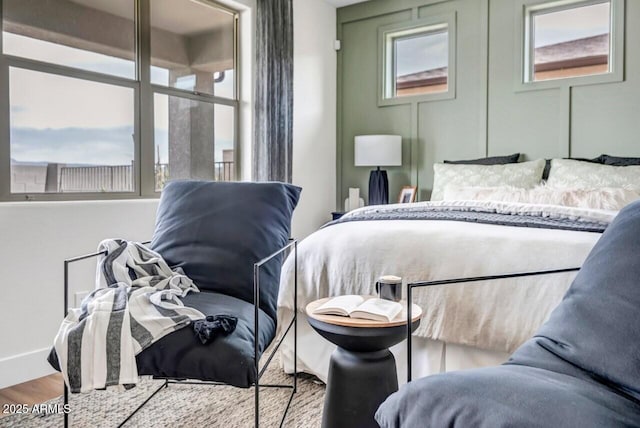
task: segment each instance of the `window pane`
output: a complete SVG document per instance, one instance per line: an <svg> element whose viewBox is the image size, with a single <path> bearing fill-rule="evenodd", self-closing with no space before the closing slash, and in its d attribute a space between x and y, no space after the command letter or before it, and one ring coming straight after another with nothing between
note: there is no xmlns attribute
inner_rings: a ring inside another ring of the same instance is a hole
<svg viewBox="0 0 640 428"><path fill-rule="evenodd" d="M610 34L610 2L578 7L557 11L541 11L533 15L534 77L535 81L606 73L609 72Z"/></svg>
<svg viewBox="0 0 640 428"><path fill-rule="evenodd" d="M235 181L235 154L234 150L235 132L235 120L234 115L235 109L230 106L216 104L215 107L215 145L214 149L215 163L215 168L214 172L216 181Z"/></svg>
<svg viewBox="0 0 640 428"><path fill-rule="evenodd" d="M92 71L133 79L135 78L134 45L134 2L130 0L69 0L65 1L3 0L3 52L6 54Z"/></svg>
<svg viewBox="0 0 640 428"><path fill-rule="evenodd" d="M134 190L133 180L134 142L134 93L132 89L10 67L10 131L11 193L74 192L130 192Z"/></svg>
<svg viewBox="0 0 640 428"><path fill-rule="evenodd" d="M214 74L214 95L219 96L217 97L231 98L231 99L235 98L234 91L234 69L229 69Z"/></svg>
<svg viewBox="0 0 640 428"><path fill-rule="evenodd" d="M234 151L235 143L235 128L234 107L197 101L161 94L154 94L154 127L155 151L156 190L161 190L169 179L194 179L230 181L235 179Z"/></svg>
<svg viewBox="0 0 640 428"><path fill-rule="evenodd" d="M399 97L440 92L446 92L448 88L447 82L448 78L448 31L433 33L426 33L396 38L394 42L395 68L395 95Z"/></svg>
<svg viewBox="0 0 640 428"><path fill-rule="evenodd" d="M214 94L219 88L219 83L226 81L231 83L231 92L227 89L220 89L221 93L217 95L233 98L234 40L234 16L214 6L191 0L154 0L151 4L151 63L157 70L152 72L152 83L201 93ZM224 79L220 82L216 82L223 73ZM164 70L163 74L158 70Z"/></svg>

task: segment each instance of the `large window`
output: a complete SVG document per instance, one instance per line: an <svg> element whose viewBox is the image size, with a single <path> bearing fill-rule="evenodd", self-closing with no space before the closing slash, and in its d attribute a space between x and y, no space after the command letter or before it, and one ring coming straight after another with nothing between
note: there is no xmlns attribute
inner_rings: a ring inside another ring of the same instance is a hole
<svg viewBox="0 0 640 428"><path fill-rule="evenodd" d="M0 0L2 19L0 70L0 99L0 199L5 200L36 200L154 196L171 178L191 178L228 181L236 179L237 127L237 14L206 0Z"/></svg>
<svg viewBox="0 0 640 428"><path fill-rule="evenodd" d="M525 82L531 82L611 73L612 67L612 4L610 0L590 1L559 1L542 3L529 8L527 12L525 29L527 33L525 59Z"/></svg>

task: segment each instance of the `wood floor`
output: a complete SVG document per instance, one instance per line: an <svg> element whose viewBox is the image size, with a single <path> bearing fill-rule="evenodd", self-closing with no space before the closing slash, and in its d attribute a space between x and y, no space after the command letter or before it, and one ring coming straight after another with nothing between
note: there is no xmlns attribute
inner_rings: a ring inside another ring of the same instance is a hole
<svg viewBox="0 0 640 428"><path fill-rule="evenodd" d="M51 375L6 388L0 390L0 410L4 407L4 404L24 404L31 405L38 404L59 396L63 393L63 383L61 373L56 373ZM0 412L0 418L5 415L0 411Z"/></svg>

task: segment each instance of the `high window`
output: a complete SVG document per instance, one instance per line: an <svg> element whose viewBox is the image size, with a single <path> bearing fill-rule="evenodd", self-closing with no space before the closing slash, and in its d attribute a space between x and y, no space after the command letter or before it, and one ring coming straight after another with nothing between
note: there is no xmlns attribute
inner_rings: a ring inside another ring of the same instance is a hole
<svg viewBox="0 0 640 428"><path fill-rule="evenodd" d="M380 92L378 104L383 105L401 104L414 101L424 101L455 98L455 14L451 13L387 25L379 28L380 68L379 76Z"/></svg>
<svg viewBox="0 0 640 428"><path fill-rule="evenodd" d="M236 179L238 89L236 81L237 13L205 0L0 0L2 19L0 70L0 93L0 199L5 200L84 199L153 196L172 178L191 178L228 181Z"/></svg>
<svg viewBox="0 0 640 428"><path fill-rule="evenodd" d="M448 31L445 25L444 28L404 35L399 35L393 38L393 77L389 85L390 95L398 97L447 91L448 77Z"/></svg>
<svg viewBox="0 0 640 428"><path fill-rule="evenodd" d="M607 0L598 1L565 1L544 3L528 8L525 28L526 34L525 81L529 82L604 74L612 72L612 3Z"/></svg>

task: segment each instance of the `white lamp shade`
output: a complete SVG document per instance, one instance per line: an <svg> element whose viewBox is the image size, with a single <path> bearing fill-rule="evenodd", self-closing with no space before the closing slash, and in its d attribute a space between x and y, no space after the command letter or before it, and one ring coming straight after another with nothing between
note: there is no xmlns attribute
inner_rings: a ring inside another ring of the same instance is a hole
<svg viewBox="0 0 640 428"><path fill-rule="evenodd" d="M402 166L402 137L398 135L361 135L355 137L355 166Z"/></svg>

